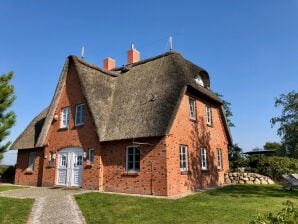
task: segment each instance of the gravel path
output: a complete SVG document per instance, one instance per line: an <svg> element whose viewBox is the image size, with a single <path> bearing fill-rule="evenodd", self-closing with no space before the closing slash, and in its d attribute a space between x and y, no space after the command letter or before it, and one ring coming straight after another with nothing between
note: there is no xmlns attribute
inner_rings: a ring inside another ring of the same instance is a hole
<svg viewBox="0 0 298 224"><path fill-rule="evenodd" d="M62 188L31 187L30 188L20 189L0 192L0 196L14 197L21 198L35 198L35 202L32 209L28 223L29 224L86 224L84 217L75 200L73 196L74 194L83 193L79 190L66 190Z"/></svg>

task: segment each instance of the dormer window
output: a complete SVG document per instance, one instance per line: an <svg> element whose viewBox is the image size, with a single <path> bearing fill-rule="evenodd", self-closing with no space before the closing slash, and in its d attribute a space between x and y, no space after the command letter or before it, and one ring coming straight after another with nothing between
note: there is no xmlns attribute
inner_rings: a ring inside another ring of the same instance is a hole
<svg viewBox="0 0 298 224"><path fill-rule="evenodd" d="M204 84L202 79L200 75L197 75L195 79L194 79L197 84L203 87L204 87Z"/></svg>

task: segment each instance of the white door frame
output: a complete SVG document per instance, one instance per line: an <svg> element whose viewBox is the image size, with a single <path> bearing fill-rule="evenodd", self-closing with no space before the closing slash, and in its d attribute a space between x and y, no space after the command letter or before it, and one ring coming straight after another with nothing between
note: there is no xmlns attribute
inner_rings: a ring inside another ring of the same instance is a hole
<svg viewBox="0 0 298 224"><path fill-rule="evenodd" d="M82 148L76 147L69 147L63 149L58 152L58 161L57 172L56 185L59 185L71 187L81 187L82 185L82 180L83 162L83 158L84 152Z"/></svg>

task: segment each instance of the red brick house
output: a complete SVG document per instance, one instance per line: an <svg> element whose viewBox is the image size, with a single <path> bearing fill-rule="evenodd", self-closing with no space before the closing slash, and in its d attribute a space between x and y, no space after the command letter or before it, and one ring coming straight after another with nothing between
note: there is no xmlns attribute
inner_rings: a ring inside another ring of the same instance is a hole
<svg viewBox="0 0 298 224"><path fill-rule="evenodd" d="M140 54L135 48L128 51L128 64L115 69L115 61L109 57L105 59L103 68L89 63L79 57L71 56L67 58L50 105L34 119L12 145L10 149L18 149L15 179L16 184L40 186L56 186L79 187L101 191L170 196L218 185L222 185L224 181L224 174L228 169L228 147L232 141L223 110L223 103L211 89L209 75L205 70L184 59L180 53L172 51L144 60L140 60Z"/></svg>

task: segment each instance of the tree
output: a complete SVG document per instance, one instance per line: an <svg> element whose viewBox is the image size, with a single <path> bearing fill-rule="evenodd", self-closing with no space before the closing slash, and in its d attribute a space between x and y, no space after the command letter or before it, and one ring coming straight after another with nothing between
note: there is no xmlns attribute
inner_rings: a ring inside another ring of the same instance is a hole
<svg viewBox="0 0 298 224"><path fill-rule="evenodd" d="M287 154L285 150L285 149L281 143L275 142L266 142L264 146L263 145L264 150L274 150L275 152L275 154L273 155L278 156L287 156Z"/></svg>
<svg viewBox="0 0 298 224"><path fill-rule="evenodd" d="M233 144L233 145L229 147L228 153L229 161L235 161L242 158L242 149L237 145L239 144Z"/></svg>
<svg viewBox="0 0 298 224"><path fill-rule="evenodd" d="M280 143L276 142L266 142L264 146L263 145L264 150L278 150L280 149L282 145Z"/></svg>
<svg viewBox="0 0 298 224"><path fill-rule="evenodd" d="M286 151L290 157L298 158L298 92L292 91L287 94L282 94L277 98L275 100L275 107L282 106L282 111L280 117L272 117L271 122L272 126L278 123L279 127L277 133L282 139L282 144Z"/></svg>
<svg viewBox="0 0 298 224"><path fill-rule="evenodd" d="M230 107L231 105L231 103L227 101L223 100L223 95L218 93L215 94L222 100L225 114L227 121L229 127L234 127L236 126L232 123L231 119L232 115L233 115Z"/></svg>
<svg viewBox="0 0 298 224"><path fill-rule="evenodd" d="M3 140L10 134L9 129L14 125L16 118L16 114L12 111L7 111L7 109L11 106L15 99L16 98L14 94L14 87L11 83L10 85L9 82L13 77L13 73L12 71L7 74L2 74L0 77L0 161L2 160L3 156L3 154L7 149L11 143L10 141L5 144L2 144Z"/></svg>

